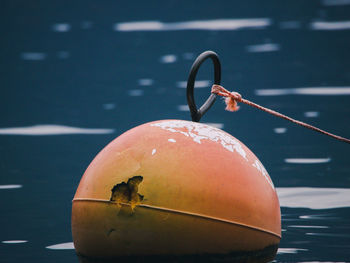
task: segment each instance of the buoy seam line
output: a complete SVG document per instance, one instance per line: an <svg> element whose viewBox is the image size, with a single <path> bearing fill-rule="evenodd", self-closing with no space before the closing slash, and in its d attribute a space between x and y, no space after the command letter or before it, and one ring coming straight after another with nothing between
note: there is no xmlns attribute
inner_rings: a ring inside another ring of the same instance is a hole
<svg viewBox="0 0 350 263"><path fill-rule="evenodd" d="M253 107L271 114L277 117L279 117L306 128L310 129L333 138L350 144L350 139L339 136L326 131L306 123L297 120L275 111L257 104L248 100L244 99L239 93L235 92L230 92L220 85L214 84L212 87L211 93L227 98L225 100L226 106L227 104L226 110L231 111L236 111L240 108L237 106L237 102L241 102Z"/></svg>
<svg viewBox="0 0 350 263"><path fill-rule="evenodd" d="M144 204L139 204L135 206L138 207L143 207L145 208L158 210L187 215L195 217L199 217L205 219L222 222L223 223L225 223L237 225L251 229L257 230L263 232L268 233L277 237L281 239L281 235L279 235L271 231L257 227L241 223L219 218L206 215L178 210L167 208L155 206ZM86 198L76 198L72 200L72 202L77 201L99 202L113 204L117 204L117 203L102 199ZM128 203L125 203L121 202L119 204L127 206L132 206Z"/></svg>

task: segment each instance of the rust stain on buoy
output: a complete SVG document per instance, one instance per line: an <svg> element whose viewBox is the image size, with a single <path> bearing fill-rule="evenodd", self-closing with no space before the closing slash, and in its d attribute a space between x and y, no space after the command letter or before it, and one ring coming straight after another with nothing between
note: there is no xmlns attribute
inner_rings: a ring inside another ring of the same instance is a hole
<svg viewBox="0 0 350 263"><path fill-rule="evenodd" d="M130 205L133 210L135 206L141 203L141 202L144 198L144 196L138 193L138 185L142 182L143 178L142 176L135 176L133 177L128 179L127 183L123 182L115 185L112 189L112 194L110 200L110 201L115 202L119 205L123 203L125 203L130 204Z"/></svg>

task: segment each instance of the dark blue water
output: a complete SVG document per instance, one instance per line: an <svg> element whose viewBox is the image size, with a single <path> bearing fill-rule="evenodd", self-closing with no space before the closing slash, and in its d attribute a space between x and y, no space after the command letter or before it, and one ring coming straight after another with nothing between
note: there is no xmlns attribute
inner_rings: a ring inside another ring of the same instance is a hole
<svg viewBox="0 0 350 263"><path fill-rule="evenodd" d="M161 119L190 119L183 86L195 57L205 50L213 50L220 55L222 66L222 85L228 89L237 91L250 100L340 135L350 137L350 0L286 1L83 1L19 1L13 0L0 3L0 90L0 208L0 262L78 262L73 248L70 227L71 201L82 174L92 159L106 144L126 130L145 122ZM348 145L299 127L245 106L235 113L224 112L224 103L219 100L201 121L216 125L244 142L260 159L267 169L276 187L281 202L283 236L275 262L350 262L350 149ZM196 99L199 105L208 97L213 75L211 63L203 64L197 77Z"/></svg>

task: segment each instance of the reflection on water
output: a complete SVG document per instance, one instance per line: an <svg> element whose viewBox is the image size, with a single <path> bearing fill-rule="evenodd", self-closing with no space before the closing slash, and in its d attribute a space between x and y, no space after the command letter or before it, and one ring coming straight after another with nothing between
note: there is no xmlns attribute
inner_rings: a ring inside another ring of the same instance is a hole
<svg viewBox="0 0 350 263"><path fill-rule="evenodd" d="M333 95L350 95L350 87L312 87L308 88L304 88L282 89L259 89L255 91L256 95L261 96L271 96L292 95L328 95L326 96Z"/></svg>
<svg viewBox="0 0 350 263"><path fill-rule="evenodd" d="M58 32L66 32L70 31L71 27L71 25L67 23L57 23L59 24L55 24L52 26L52 30Z"/></svg>
<svg viewBox="0 0 350 263"><path fill-rule="evenodd" d="M158 21L153 21L131 22L121 23L115 24L114 29L117 31L166 31L189 30L236 30L240 29L249 28L257 29L264 28L272 24L269 18L248 18L246 19L228 19L206 20L190 21L180 22L166 23Z"/></svg>
<svg viewBox="0 0 350 263"><path fill-rule="evenodd" d="M21 53L21 59L26 60L31 60L36 61L45 60L46 58L46 54L41 52L25 52Z"/></svg>
<svg viewBox="0 0 350 263"><path fill-rule="evenodd" d="M185 105L178 105L177 108L178 111L189 111L189 108L187 104Z"/></svg>
<svg viewBox="0 0 350 263"><path fill-rule="evenodd" d="M17 244L26 243L29 241L25 240L4 240L6 241L2 241L2 243L7 244Z"/></svg>
<svg viewBox="0 0 350 263"><path fill-rule="evenodd" d="M319 112L315 111L307 111L309 112L304 112L304 116L310 118L315 118L319 116Z"/></svg>
<svg viewBox="0 0 350 263"><path fill-rule="evenodd" d="M210 86L212 82L209 80L196 80L195 83L194 87L197 88L206 88ZM180 88L187 88L187 81L178 81L176 84L177 87Z"/></svg>
<svg viewBox="0 0 350 263"><path fill-rule="evenodd" d="M320 228L318 229L326 228L330 228L327 226L323 226L307 225L289 225L288 228Z"/></svg>
<svg viewBox="0 0 350 263"><path fill-rule="evenodd" d="M46 247L47 249L56 250L65 250L74 249L74 245L73 242L69 242L65 243L51 245Z"/></svg>
<svg viewBox="0 0 350 263"><path fill-rule="evenodd" d="M331 158L286 158L285 161L286 163L303 164L314 164L327 163L331 161Z"/></svg>
<svg viewBox="0 0 350 263"><path fill-rule="evenodd" d="M251 45L246 47L246 50L249 52L254 53L269 52L278 51L280 50L280 46L279 44L271 43L265 43L267 44Z"/></svg>
<svg viewBox="0 0 350 263"><path fill-rule="evenodd" d="M295 254L301 251L308 251L307 249L295 248L279 248L277 252L279 254Z"/></svg>
<svg viewBox="0 0 350 263"><path fill-rule="evenodd" d="M281 207L301 208L318 209L325 209L345 207L350 207L350 189L342 188L322 188L300 187L277 187L276 190L277 191Z"/></svg>
<svg viewBox="0 0 350 263"><path fill-rule="evenodd" d="M166 64L168 64L176 62L177 58L177 56L176 55L168 54L169 55L165 55L160 58L160 62Z"/></svg>
<svg viewBox="0 0 350 263"><path fill-rule="evenodd" d="M277 127L279 128L274 128L274 132L278 134L282 134L287 132L287 128L281 127Z"/></svg>
<svg viewBox="0 0 350 263"><path fill-rule="evenodd" d="M311 29L316 30L349 30L350 28L350 21L342 21L332 22L319 21L315 22L312 22L311 25Z"/></svg>
<svg viewBox="0 0 350 263"><path fill-rule="evenodd" d="M103 103L103 108L106 110L113 110L115 108L115 104L113 103L105 103L104 105Z"/></svg>
<svg viewBox="0 0 350 263"><path fill-rule="evenodd" d="M142 86L150 86L152 85L154 81L151 79L139 79L138 82L139 85Z"/></svg>
<svg viewBox="0 0 350 263"><path fill-rule="evenodd" d="M23 187L21 186L23 185L16 184L13 184L9 185L0 185L0 189L15 189Z"/></svg>
<svg viewBox="0 0 350 263"><path fill-rule="evenodd" d="M107 134L115 132L113 129L100 129L84 128L72 127L60 125L34 125L36 126L22 127L4 128L0 128L0 135L28 135L32 136L51 135L56 135L77 134Z"/></svg>
<svg viewBox="0 0 350 263"><path fill-rule="evenodd" d="M130 89L132 90L128 90L128 95L134 97L143 96L144 94L144 90L138 89Z"/></svg>

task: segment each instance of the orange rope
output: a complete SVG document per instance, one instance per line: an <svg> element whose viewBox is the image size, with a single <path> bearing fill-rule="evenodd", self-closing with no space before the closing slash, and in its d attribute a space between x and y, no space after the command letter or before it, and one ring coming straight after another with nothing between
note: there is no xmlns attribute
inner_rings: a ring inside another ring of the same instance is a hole
<svg viewBox="0 0 350 263"><path fill-rule="evenodd" d="M264 107L250 101L242 98L242 97L239 93L235 92L230 92L223 87L219 85L214 84L212 87L211 93L213 93L217 95L225 97L226 109L226 110L231 111L236 111L240 108L237 106L237 102L241 102L254 107L260 110L264 111L273 115L284 119L290 121L294 123L302 126L329 136L344 142L349 143L350 143L350 139L345 138L325 131L309 124L296 120L285 115L270 109Z"/></svg>

